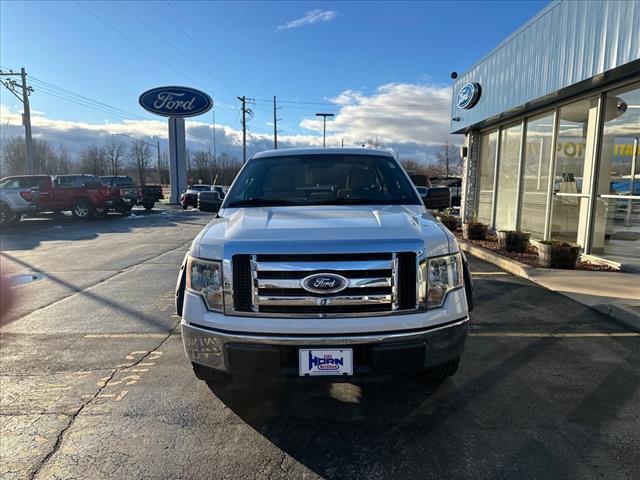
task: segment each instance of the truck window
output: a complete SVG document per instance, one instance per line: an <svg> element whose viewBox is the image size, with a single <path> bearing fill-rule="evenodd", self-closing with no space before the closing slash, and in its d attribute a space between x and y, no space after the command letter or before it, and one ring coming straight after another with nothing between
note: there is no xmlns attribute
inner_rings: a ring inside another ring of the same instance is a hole
<svg viewBox="0 0 640 480"><path fill-rule="evenodd" d="M0 188L19 188L20 186L20 179L18 178L9 178L1 181L0 182Z"/></svg>
<svg viewBox="0 0 640 480"><path fill-rule="evenodd" d="M396 204L417 205L421 203L405 174L395 160L387 156L318 154L308 155L258 158L251 160L234 184L226 198L224 206L230 208L242 206L279 205L291 205Z"/></svg>
<svg viewBox="0 0 640 480"><path fill-rule="evenodd" d="M115 179L114 177L113 185L119 187L134 187L135 185L132 178L130 177L116 177Z"/></svg>

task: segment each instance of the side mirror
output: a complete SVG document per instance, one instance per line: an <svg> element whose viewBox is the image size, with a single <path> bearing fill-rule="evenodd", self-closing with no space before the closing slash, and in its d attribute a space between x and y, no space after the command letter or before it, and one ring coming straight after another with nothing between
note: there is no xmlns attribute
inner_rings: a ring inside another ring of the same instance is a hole
<svg viewBox="0 0 640 480"><path fill-rule="evenodd" d="M218 193L219 192L205 192L207 191L198 193L198 209L204 212L217 213L219 210L222 202Z"/></svg>

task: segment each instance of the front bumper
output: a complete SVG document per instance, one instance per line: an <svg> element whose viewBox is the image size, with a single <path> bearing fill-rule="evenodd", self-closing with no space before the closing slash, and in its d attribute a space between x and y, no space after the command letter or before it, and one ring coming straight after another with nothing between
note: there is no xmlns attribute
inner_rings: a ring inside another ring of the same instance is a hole
<svg viewBox="0 0 640 480"><path fill-rule="evenodd" d="M468 316L449 323L420 330L346 335L276 335L231 333L189 324L182 320L182 335L186 356L191 362L233 374L260 376L298 376L298 349L311 346L325 347L351 347L354 351L354 376L373 374L383 375L400 371L422 370L437 366L460 357L463 352L468 329Z"/></svg>
<svg viewBox="0 0 640 480"><path fill-rule="evenodd" d="M30 205L25 205L14 208L11 210L16 214L33 214L38 212L39 210L39 205L33 204L28 204Z"/></svg>

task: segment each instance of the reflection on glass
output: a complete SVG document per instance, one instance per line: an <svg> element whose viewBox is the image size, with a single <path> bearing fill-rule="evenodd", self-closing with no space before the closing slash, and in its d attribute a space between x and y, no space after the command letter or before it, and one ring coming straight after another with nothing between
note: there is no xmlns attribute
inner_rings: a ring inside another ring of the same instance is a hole
<svg viewBox="0 0 640 480"><path fill-rule="evenodd" d="M552 214L551 238L555 240L561 240L579 243L584 246L588 211L588 199L572 196L578 193L589 194L589 179L585 179L593 160L593 155L588 155L589 149L595 137L595 130L597 111L597 97L592 97L565 106L560 109L559 128L556 149L554 188L555 195L553 199Z"/></svg>
<svg viewBox="0 0 640 480"><path fill-rule="evenodd" d="M605 118L598 174L596 210L592 246L592 252L606 256L617 261L640 265L640 161L639 157L640 151L640 82L608 93L605 104ZM606 196L617 196L626 198L606 198Z"/></svg>
<svg viewBox="0 0 640 480"><path fill-rule="evenodd" d="M498 131L482 134L481 139L481 151L479 169L478 196L477 217L478 221L485 223L490 223L491 217L495 165Z"/></svg>
<svg viewBox="0 0 640 480"><path fill-rule="evenodd" d="M520 225L520 230L531 233L531 238L543 239L549 171L549 166L551 155L551 147L553 131L553 112L529 119L527 123L525 153L522 184L522 209Z"/></svg>
<svg viewBox="0 0 640 480"><path fill-rule="evenodd" d="M516 214L518 174L518 167L520 155L520 146L522 130L522 123L517 124L503 129L501 136L500 153L496 205L496 222L495 226L497 230L510 230L515 229Z"/></svg>

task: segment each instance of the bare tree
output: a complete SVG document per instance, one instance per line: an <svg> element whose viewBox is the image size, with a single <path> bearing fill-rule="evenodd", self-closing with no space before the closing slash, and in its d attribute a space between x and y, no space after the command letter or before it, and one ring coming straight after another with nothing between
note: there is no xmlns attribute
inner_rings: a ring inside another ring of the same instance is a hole
<svg viewBox="0 0 640 480"><path fill-rule="evenodd" d="M447 176L461 176L463 169L463 161L459 153L458 147L451 144L448 140L436 153L437 162L436 166L439 174Z"/></svg>
<svg viewBox="0 0 640 480"><path fill-rule="evenodd" d="M26 144L23 136L13 136L6 140L2 145L2 155L0 167L0 177L11 175L22 174L26 173Z"/></svg>
<svg viewBox="0 0 640 480"><path fill-rule="evenodd" d="M58 149L57 156L56 168L47 173L57 174L61 174L70 173L73 166L73 162L69 153L65 146L61 144Z"/></svg>
<svg viewBox="0 0 640 480"><path fill-rule="evenodd" d="M159 182L162 184L168 184L170 180L169 179L169 161L167 152L162 152L160 158L158 166L159 172L158 171L159 177Z"/></svg>
<svg viewBox="0 0 640 480"><path fill-rule="evenodd" d="M101 149L99 149L96 145L92 144L80 152L80 163L83 173L87 173L95 175L104 175L106 172L106 163L104 155Z"/></svg>
<svg viewBox="0 0 640 480"><path fill-rule="evenodd" d="M125 152L125 148L122 143L118 142L112 139L103 146L103 152L110 175L116 176L119 175L124 157Z"/></svg>
<svg viewBox="0 0 640 480"><path fill-rule="evenodd" d="M420 163L414 160L410 159L402 159L400 162L404 169L409 173L414 174L421 174L425 166Z"/></svg>
<svg viewBox="0 0 640 480"><path fill-rule="evenodd" d="M149 147L144 143L140 141L135 141L130 148L129 152L130 158L137 172L140 185L144 186L146 183L146 173L149 163L151 155Z"/></svg>
<svg viewBox="0 0 640 480"><path fill-rule="evenodd" d="M210 176L209 165L209 154L204 151L198 151L193 154L193 161L195 165L195 172L198 179L205 179ZM209 183L211 180L209 177Z"/></svg>
<svg viewBox="0 0 640 480"><path fill-rule="evenodd" d="M24 137L20 136L13 136L3 143L1 151L0 172L0 176L23 174L27 173L26 152L26 145ZM33 164L35 173L56 173L57 167L57 157L55 153L48 142L34 137L33 142Z"/></svg>

